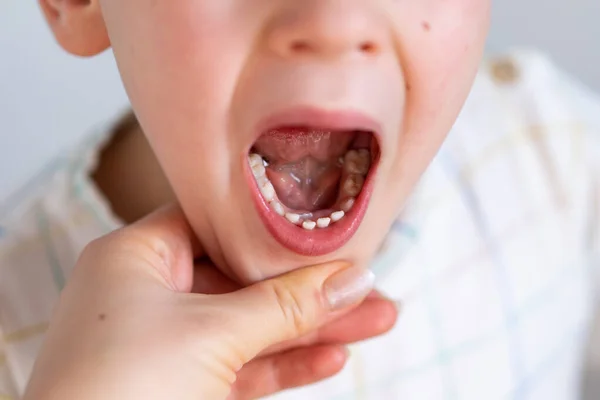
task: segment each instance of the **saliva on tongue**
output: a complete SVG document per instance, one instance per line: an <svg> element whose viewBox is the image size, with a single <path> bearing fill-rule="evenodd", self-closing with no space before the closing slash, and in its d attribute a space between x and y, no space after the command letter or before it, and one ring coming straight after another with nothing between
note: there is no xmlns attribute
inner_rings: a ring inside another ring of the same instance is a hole
<svg viewBox="0 0 600 400"><path fill-rule="evenodd" d="M295 162L284 163L280 162L271 162L267 168L267 176L274 186L279 199L286 206L294 210L312 212L318 210L329 209L333 207L337 200L342 170L341 164L337 161L320 161L310 156L307 156Z"/></svg>
<svg viewBox="0 0 600 400"><path fill-rule="evenodd" d="M340 161L357 134L350 132L335 132L303 128L282 128L270 132L260 137L254 147L255 151L263 156L268 162L267 175L274 187L279 199L284 205L300 214L310 214L315 211L333 208L338 199L339 188L343 165Z"/></svg>

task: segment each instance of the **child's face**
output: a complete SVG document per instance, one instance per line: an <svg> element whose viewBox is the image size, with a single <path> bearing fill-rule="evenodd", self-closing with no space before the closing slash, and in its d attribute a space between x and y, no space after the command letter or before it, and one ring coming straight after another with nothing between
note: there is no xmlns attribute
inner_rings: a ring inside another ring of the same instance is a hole
<svg viewBox="0 0 600 400"><path fill-rule="evenodd" d="M177 0L100 0L103 17L131 101L143 128L191 222L213 259L241 281L256 280L327 259L347 259L366 264L378 249L409 193L448 133L468 93L480 59L488 24L489 0ZM270 163L264 172L261 158L254 156L252 169L247 158L254 152ZM350 210L338 221L341 209Z"/></svg>

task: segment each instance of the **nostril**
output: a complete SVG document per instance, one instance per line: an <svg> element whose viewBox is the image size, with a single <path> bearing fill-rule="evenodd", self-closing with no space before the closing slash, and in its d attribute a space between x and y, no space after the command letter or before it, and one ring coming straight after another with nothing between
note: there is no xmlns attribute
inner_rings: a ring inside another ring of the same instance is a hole
<svg viewBox="0 0 600 400"><path fill-rule="evenodd" d="M359 46L360 52L369 54L373 54L377 52L377 46L372 42L364 42Z"/></svg>
<svg viewBox="0 0 600 400"><path fill-rule="evenodd" d="M303 40L296 40L291 43L291 50L296 53L304 53L310 50L310 46L309 43Z"/></svg>
<svg viewBox="0 0 600 400"><path fill-rule="evenodd" d="M351 50L352 48L359 53L365 55L374 55L378 53L380 49L376 42L372 41L365 41L352 44L350 43L343 43L333 44L329 46L325 44L322 45L305 39L296 39L288 42L287 48L290 54L298 54L296 55L306 54L323 51L324 52L343 52Z"/></svg>

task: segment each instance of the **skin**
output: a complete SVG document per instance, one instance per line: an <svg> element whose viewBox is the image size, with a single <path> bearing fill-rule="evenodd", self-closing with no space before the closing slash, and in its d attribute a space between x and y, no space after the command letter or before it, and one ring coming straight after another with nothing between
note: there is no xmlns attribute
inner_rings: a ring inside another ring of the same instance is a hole
<svg viewBox="0 0 600 400"><path fill-rule="evenodd" d="M444 140L466 98L482 54L489 18L489 0L373 0L310 0L289 2L269 0L179 1L117 0L41 0L41 4L58 42L70 53L87 56L97 54L112 45L123 80L141 127L168 183L196 233L209 255L221 270L241 283L254 282L308 265L341 258L359 265L368 265L413 187ZM242 173L245 152L252 143L254 124L280 108L299 105L308 105L329 109L354 109L374 115L383 128L381 162L371 202L362 225L349 243L335 253L319 258L307 258L286 250L268 234L251 202L249 186ZM127 198L128 203L150 206L166 199L167 188L153 200L142 200L145 182L130 178L139 192Z"/></svg>
<svg viewBox="0 0 600 400"><path fill-rule="evenodd" d="M386 329L371 316L377 313L381 321L383 300L373 296L364 301L372 286L372 279L361 279L362 284L348 284L368 271L341 262L304 268L242 289L209 264L192 262L204 253L179 207L168 207L152 214L138 222L96 240L87 246L76 266L59 302L24 396L25 400L79 399L84 400L107 399L211 399L246 400L268 395L286 388L307 384L337 373L347 358L343 344L373 335L374 330ZM332 293L337 293L334 302L330 301Z"/></svg>

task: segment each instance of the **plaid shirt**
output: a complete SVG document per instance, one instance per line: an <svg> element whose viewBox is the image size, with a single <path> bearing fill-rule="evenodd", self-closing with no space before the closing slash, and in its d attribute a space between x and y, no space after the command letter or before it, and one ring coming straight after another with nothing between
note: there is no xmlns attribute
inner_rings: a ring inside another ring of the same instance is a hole
<svg viewBox="0 0 600 400"><path fill-rule="evenodd" d="M322 383L276 395L277 400L447 399L454 400L525 399L555 400L579 399L581 378L593 318L600 245L600 101L538 54L524 52L484 63L463 112L390 233L380 257L373 264L382 292L402 302L402 316L391 334L353 346L348 366L338 376ZM24 389L58 296L83 246L91 240L121 226L89 178L100 145L97 136L71 155L59 160L6 204L2 212L0 250L0 399L18 398Z"/></svg>

